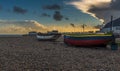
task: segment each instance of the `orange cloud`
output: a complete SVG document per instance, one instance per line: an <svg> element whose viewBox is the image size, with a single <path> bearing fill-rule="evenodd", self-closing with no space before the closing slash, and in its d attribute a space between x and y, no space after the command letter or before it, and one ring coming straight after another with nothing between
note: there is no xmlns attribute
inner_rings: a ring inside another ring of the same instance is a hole
<svg viewBox="0 0 120 71"><path fill-rule="evenodd" d="M6 33L15 34L23 34L27 33L31 31L44 32L48 31L47 27L45 27L45 26L41 24L36 21L32 20L27 20L23 21L0 21L0 33L4 33L2 34Z"/></svg>
<svg viewBox="0 0 120 71"><path fill-rule="evenodd" d="M57 30L61 32L83 32L83 28L80 26L73 27L69 25L60 26L54 25L49 26L47 27L51 29L48 30ZM86 32L91 31L95 31L93 32L100 30L98 29L97 29L91 26L87 25L84 30Z"/></svg>
<svg viewBox="0 0 120 71"><path fill-rule="evenodd" d="M5 33L10 34L25 34L31 31L41 32L45 32L54 30L58 30L60 32L83 32L83 30L81 26L77 26L73 27L70 25L59 26L57 25L50 25L46 26L41 24L36 21L32 20L27 20L25 21L0 21L0 33L3 34L7 34ZM86 32L90 31L94 31L98 30L96 29L91 26L88 25L86 26L84 31Z"/></svg>

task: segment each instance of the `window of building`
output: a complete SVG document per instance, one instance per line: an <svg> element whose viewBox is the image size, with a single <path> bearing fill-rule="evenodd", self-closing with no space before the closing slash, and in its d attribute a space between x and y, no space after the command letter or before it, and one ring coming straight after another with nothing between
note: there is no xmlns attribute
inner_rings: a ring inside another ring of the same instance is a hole
<svg viewBox="0 0 120 71"><path fill-rule="evenodd" d="M120 30L120 26L118 26L117 25L116 30Z"/></svg>

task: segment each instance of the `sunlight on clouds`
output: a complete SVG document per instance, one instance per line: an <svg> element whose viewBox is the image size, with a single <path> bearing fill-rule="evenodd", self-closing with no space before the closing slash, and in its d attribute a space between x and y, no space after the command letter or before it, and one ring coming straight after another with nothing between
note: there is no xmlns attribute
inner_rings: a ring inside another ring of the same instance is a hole
<svg viewBox="0 0 120 71"><path fill-rule="evenodd" d="M7 33L10 34L25 34L31 31L41 32L45 32L54 30L58 30L60 32L83 32L83 30L81 26L79 25L75 27L70 26L72 25L67 25L61 26L55 25L45 26L41 24L36 21L32 20L26 20L24 21L0 21L0 33L3 34ZM96 31L96 29L95 29L91 26L87 25L85 28L85 32L92 31Z"/></svg>
<svg viewBox="0 0 120 71"><path fill-rule="evenodd" d="M46 32L48 30L46 26L45 28L45 26L41 24L36 21L32 20L26 20L24 21L0 21L0 33L7 33L18 34L22 34L27 33L31 31L44 32Z"/></svg>
<svg viewBox="0 0 120 71"><path fill-rule="evenodd" d="M51 29L48 30L52 31L50 30L58 30L60 32L83 32L83 28L80 26L73 27L69 25L62 26L58 26L52 25L47 27ZM99 30L100 29L96 29L91 26L87 25L84 30L86 32L93 31L94 32Z"/></svg>
<svg viewBox="0 0 120 71"><path fill-rule="evenodd" d="M103 19L99 19L99 18L95 16L97 15L91 12L88 11L93 7L91 6L94 6L100 8L106 7L110 7L109 6L112 0L93 0L95 1L91 0L81 0L79 1L74 1L66 4L74 5L77 9L78 9L82 11L84 13L85 13L89 14L97 19L98 19L102 22L104 22L104 20Z"/></svg>

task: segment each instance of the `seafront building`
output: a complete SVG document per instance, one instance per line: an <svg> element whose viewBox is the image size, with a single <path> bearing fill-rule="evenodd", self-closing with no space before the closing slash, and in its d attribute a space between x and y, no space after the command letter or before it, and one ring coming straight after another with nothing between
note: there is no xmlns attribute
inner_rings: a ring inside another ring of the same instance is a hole
<svg viewBox="0 0 120 71"><path fill-rule="evenodd" d="M111 24L111 22L109 22L102 27L100 31L105 33L113 31L111 32L115 33L113 34L120 35L120 18L113 20Z"/></svg>

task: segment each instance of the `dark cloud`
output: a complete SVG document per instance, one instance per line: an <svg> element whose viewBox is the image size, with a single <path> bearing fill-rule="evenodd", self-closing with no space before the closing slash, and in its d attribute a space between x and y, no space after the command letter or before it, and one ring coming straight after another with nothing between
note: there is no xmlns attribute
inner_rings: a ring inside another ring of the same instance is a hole
<svg viewBox="0 0 120 71"><path fill-rule="evenodd" d="M113 15L114 16L114 20L115 19L120 17L120 0L110 0L112 1L108 0L109 1L106 0L94 1L91 3L92 2L87 2L87 0L80 0L78 1L74 1L67 4L69 4L74 5L77 9L81 10L81 12L88 14L92 16L97 19L98 19L102 22L106 23L110 21L110 16ZM93 0L89 0L91 1Z"/></svg>
<svg viewBox="0 0 120 71"><path fill-rule="evenodd" d="M59 10L63 8L61 6L57 4L52 4L54 5L47 5L42 7L43 9L54 10Z"/></svg>
<svg viewBox="0 0 120 71"><path fill-rule="evenodd" d="M98 25L94 26L94 28L98 29L102 28L103 25Z"/></svg>
<svg viewBox="0 0 120 71"><path fill-rule="evenodd" d="M105 7L104 5L106 5L106 3L103 3L103 5L103 7L100 7L92 5L88 11L89 12L95 14L97 18L98 17L100 19L104 19L105 21L105 23L110 21L110 16L113 15L115 19L119 17L120 17L119 13L120 15L120 0L113 0L108 7Z"/></svg>
<svg viewBox="0 0 120 71"><path fill-rule="evenodd" d="M120 10L120 0L112 0L111 4L111 8L116 10Z"/></svg>
<svg viewBox="0 0 120 71"><path fill-rule="evenodd" d="M69 20L69 18L65 16L62 15L60 11L55 11L53 17L54 20L59 21L64 20L62 19Z"/></svg>
<svg viewBox="0 0 120 71"><path fill-rule="evenodd" d="M67 17L65 17L65 20L69 20L69 18Z"/></svg>
<svg viewBox="0 0 120 71"><path fill-rule="evenodd" d="M17 6L14 6L13 8L13 12L21 14L23 14L27 13L27 10Z"/></svg>
<svg viewBox="0 0 120 71"><path fill-rule="evenodd" d="M46 13L42 13L41 16L44 17L50 17L50 15Z"/></svg>
<svg viewBox="0 0 120 71"><path fill-rule="evenodd" d="M100 19L104 19L105 21L105 23L109 21L110 19L111 14L112 16L111 9L109 8L104 8L92 7L93 8L89 9L89 12L95 14L97 18L98 17Z"/></svg>
<svg viewBox="0 0 120 71"><path fill-rule="evenodd" d="M111 2L109 7L104 7L104 5L108 4L106 3L101 4L103 5L103 7L99 7L94 5L89 6L92 7L87 11L92 12L97 11L95 12L99 11L103 11L107 10L111 11L116 10L120 10L120 0L115 0Z"/></svg>
<svg viewBox="0 0 120 71"><path fill-rule="evenodd" d="M75 24L71 23L69 24L73 27L75 27Z"/></svg>
<svg viewBox="0 0 120 71"><path fill-rule="evenodd" d="M99 11L111 10L111 8L109 7L101 7L101 8L94 5L89 6L92 7L87 11L91 12L95 12L96 10L96 12Z"/></svg>
<svg viewBox="0 0 120 71"><path fill-rule="evenodd" d="M58 11L55 11L54 16L53 14L53 19L57 21L61 21L63 17L63 15L60 15L62 14Z"/></svg>

